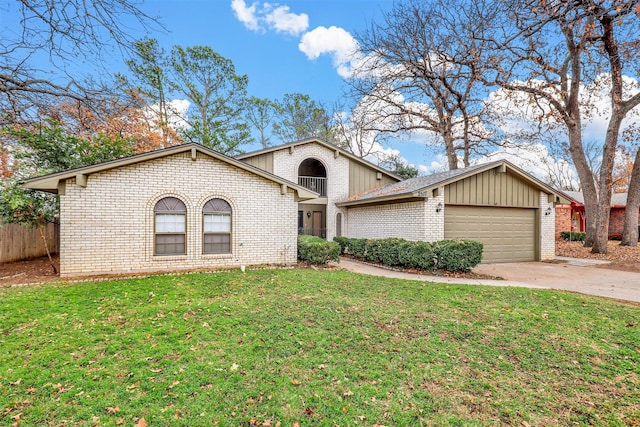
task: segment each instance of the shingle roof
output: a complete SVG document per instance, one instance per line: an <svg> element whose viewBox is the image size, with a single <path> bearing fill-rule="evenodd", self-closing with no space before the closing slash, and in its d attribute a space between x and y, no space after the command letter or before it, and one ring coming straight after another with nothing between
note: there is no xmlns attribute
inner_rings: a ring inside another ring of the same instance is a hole
<svg viewBox="0 0 640 427"><path fill-rule="evenodd" d="M626 204L628 193L613 193L611 200L611 205L622 206L626 206ZM575 201L581 204L584 204L584 196L582 192L578 191L565 191L564 193L571 197Z"/></svg>
<svg viewBox="0 0 640 427"><path fill-rule="evenodd" d="M497 165L502 162L498 161L496 162L488 163L471 166L466 168L446 171L425 176L420 176L382 187L379 187L364 193L357 194L345 200L344 202L351 201L361 201L395 195L399 196L412 194L428 187L434 187L441 183L469 173L479 169L490 168L493 164Z"/></svg>
<svg viewBox="0 0 640 427"><path fill-rule="evenodd" d="M354 195L347 199L337 203L338 206L347 206L364 204L387 203L398 201L405 201L418 198L432 197L425 192L471 176L481 172L499 167L506 167L534 186L549 194L555 194L558 200L569 202L567 195L553 188L505 160L498 160L491 162L478 164L464 168L452 170L414 178L374 189L364 193Z"/></svg>

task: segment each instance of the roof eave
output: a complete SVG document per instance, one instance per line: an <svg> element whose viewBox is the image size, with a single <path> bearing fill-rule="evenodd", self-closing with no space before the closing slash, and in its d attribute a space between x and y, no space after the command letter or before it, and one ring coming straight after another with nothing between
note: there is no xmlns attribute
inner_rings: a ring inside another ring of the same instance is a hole
<svg viewBox="0 0 640 427"><path fill-rule="evenodd" d="M394 202L402 203L404 202L416 200L423 200L427 197L413 193L405 193L403 194L388 195L379 197L356 200L350 201L348 200L336 203L336 206L341 207L347 207L364 205L371 204L376 204Z"/></svg>

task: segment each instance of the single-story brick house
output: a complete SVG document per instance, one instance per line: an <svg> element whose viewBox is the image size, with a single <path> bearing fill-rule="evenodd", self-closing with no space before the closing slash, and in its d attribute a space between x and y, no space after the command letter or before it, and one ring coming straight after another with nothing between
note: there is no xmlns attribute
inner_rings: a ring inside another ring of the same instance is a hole
<svg viewBox="0 0 640 427"><path fill-rule="evenodd" d="M570 199L568 203L560 204L556 206L556 238L560 238L560 233L564 231L569 231L586 232L586 219L583 193L574 191L565 191L564 193ZM609 238L621 238L623 232L626 210L627 193L612 193L609 222ZM638 215L640 221L640 209Z"/></svg>
<svg viewBox="0 0 640 427"><path fill-rule="evenodd" d="M196 144L185 144L104 163L32 179L24 183L26 187L60 194L60 270L62 276L208 268L261 264L293 264L297 262L297 232L295 226L298 202L317 198L317 193L265 171Z"/></svg>
<svg viewBox="0 0 640 427"><path fill-rule="evenodd" d="M292 264L296 262L297 234L314 234L331 239L336 236L375 238L395 237L429 241L460 238L478 240L485 245L483 262L531 261L552 258L554 254L555 203L569 203L562 194L506 161L493 162L404 181L399 177L324 141L312 138L231 158L196 144L186 144L28 180L24 187L60 194L60 269L63 276L226 267L266 264Z"/></svg>

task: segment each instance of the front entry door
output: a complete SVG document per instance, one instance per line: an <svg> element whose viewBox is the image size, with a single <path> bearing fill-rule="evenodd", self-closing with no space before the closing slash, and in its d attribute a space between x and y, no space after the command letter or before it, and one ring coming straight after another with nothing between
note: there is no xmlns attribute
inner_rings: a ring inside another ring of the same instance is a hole
<svg viewBox="0 0 640 427"><path fill-rule="evenodd" d="M322 211L313 211L312 224L312 230L313 230L312 234L315 236L322 237Z"/></svg>

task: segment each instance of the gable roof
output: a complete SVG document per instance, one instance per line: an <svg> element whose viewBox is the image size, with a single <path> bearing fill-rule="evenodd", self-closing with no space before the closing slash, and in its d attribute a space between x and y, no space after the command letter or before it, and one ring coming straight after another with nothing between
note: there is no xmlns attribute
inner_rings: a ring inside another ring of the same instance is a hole
<svg viewBox="0 0 640 427"><path fill-rule="evenodd" d="M611 198L611 207L626 207L627 198L629 193L612 193ZM584 197L583 192L579 191L565 191L564 193L569 196L571 200L579 204L584 204Z"/></svg>
<svg viewBox="0 0 640 427"><path fill-rule="evenodd" d="M242 160L259 155L291 148L301 145L315 143L348 158L354 161L362 164L386 175L398 181L402 180L403 178L381 167L355 155L337 146L317 138L309 138L301 140L255 151L242 154L235 156L235 159Z"/></svg>
<svg viewBox="0 0 640 427"><path fill-rule="evenodd" d="M78 177L85 179L92 174L112 169L144 162L185 152L191 152L191 156L195 160L198 152L205 155L274 182L295 191L298 200L307 200L317 198L319 194L292 182L241 161L235 159L196 143L187 143L118 159L97 164L46 175L26 180L22 187L40 190L58 194L59 184L70 178Z"/></svg>
<svg viewBox="0 0 640 427"><path fill-rule="evenodd" d="M505 160L499 160L493 162L474 165L466 168L452 170L414 178L374 189L367 192L353 196L335 204L346 207L357 205L383 203L383 202L408 201L430 197L432 190L495 168L503 167L508 169L528 184L549 194L553 194L562 201L569 201L568 197L561 192L553 188Z"/></svg>

